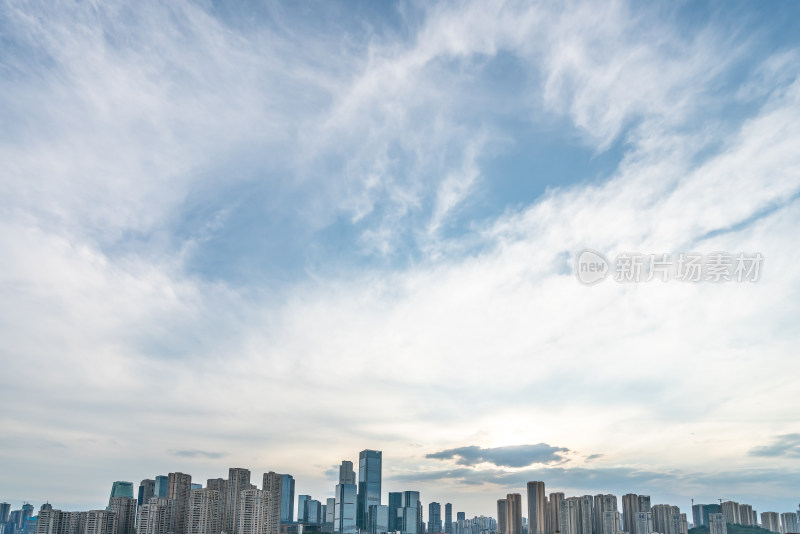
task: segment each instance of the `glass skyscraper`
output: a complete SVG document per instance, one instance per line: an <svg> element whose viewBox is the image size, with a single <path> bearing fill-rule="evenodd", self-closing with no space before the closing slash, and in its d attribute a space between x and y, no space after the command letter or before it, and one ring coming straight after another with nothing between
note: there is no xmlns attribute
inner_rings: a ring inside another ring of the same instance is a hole
<svg viewBox="0 0 800 534"><path fill-rule="evenodd" d="M368 530L369 524L369 506L380 505L381 491L382 452L373 450L362 450L359 456L358 489L357 514L357 527L363 530Z"/></svg>
<svg viewBox="0 0 800 534"><path fill-rule="evenodd" d="M133 486L132 482L119 481L115 481L112 485L111 493L109 498L120 497L124 497L128 498L133 499Z"/></svg>
<svg viewBox="0 0 800 534"><path fill-rule="evenodd" d="M294 504L295 482L291 475L284 474L282 477L281 502L281 523L291 523L294 519Z"/></svg>
<svg viewBox="0 0 800 534"><path fill-rule="evenodd" d="M168 493L169 485L168 476L162 476L160 475L155 477L154 489L153 496L161 498L168 498Z"/></svg>

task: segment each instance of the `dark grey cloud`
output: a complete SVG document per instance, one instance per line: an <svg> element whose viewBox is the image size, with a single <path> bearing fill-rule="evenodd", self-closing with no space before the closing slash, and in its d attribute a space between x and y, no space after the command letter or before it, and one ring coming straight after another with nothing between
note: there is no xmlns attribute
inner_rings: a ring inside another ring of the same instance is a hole
<svg viewBox="0 0 800 534"><path fill-rule="evenodd" d="M534 464L548 464L563 461L564 457L562 453L569 452L569 449L562 447L556 447L543 443L532 445L523 445L483 448L476 446L469 446L450 449L434 453L427 454L425 458L434 459L456 459L457 464L471 466L486 462L501 467L524 467Z"/></svg>
<svg viewBox="0 0 800 534"><path fill-rule="evenodd" d="M226 454L219 452L213 452L198 450L178 450L174 451L169 451L171 455L189 458L196 458L201 457L211 459L215 459L222 458Z"/></svg>
<svg viewBox="0 0 800 534"><path fill-rule="evenodd" d="M775 436L772 443L768 445L760 446L754 448L749 451L749 456L768 457L777 457L800 458L800 434L794 433Z"/></svg>

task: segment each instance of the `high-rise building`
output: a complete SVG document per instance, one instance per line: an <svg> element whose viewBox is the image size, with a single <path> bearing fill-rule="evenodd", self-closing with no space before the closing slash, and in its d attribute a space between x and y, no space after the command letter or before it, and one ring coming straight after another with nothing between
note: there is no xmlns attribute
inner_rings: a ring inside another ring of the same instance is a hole
<svg viewBox="0 0 800 534"><path fill-rule="evenodd" d="M138 489L137 500L137 505L140 506L148 502L150 498L154 497L155 485L155 480L151 479L145 479L140 482Z"/></svg>
<svg viewBox="0 0 800 534"><path fill-rule="evenodd" d="M111 491L110 495L110 499L114 497L126 497L132 499L134 498L133 493L133 483L125 481L116 481L113 482Z"/></svg>
<svg viewBox="0 0 800 534"><path fill-rule="evenodd" d="M322 522L322 506L320 500L310 499L307 503L307 508L308 516L307 520L308 524L315 525L320 525Z"/></svg>
<svg viewBox="0 0 800 534"><path fill-rule="evenodd" d="M594 498L590 495L585 495L577 498L578 502L578 517L579 521L578 526L578 534L593 534L594 510L593 503L594 505Z"/></svg>
<svg viewBox="0 0 800 534"><path fill-rule="evenodd" d="M701 504L694 504L692 508L693 526L696 528L701 527L707 525L707 515L704 515L705 507L707 505Z"/></svg>
<svg viewBox="0 0 800 534"><path fill-rule="evenodd" d="M154 486L154 492L153 496L160 498L168 498L169 478L168 476L159 475L155 477Z"/></svg>
<svg viewBox="0 0 800 534"><path fill-rule="evenodd" d="M452 504L446 502L445 507L444 530L446 534L452 534Z"/></svg>
<svg viewBox="0 0 800 534"><path fill-rule="evenodd" d="M781 530L780 519L779 514L775 512L761 512L761 528L768 530L777 534L780 534Z"/></svg>
<svg viewBox="0 0 800 534"><path fill-rule="evenodd" d="M281 503L281 523L291 523L294 519L294 506L295 484L294 478L290 475L284 473L282 476Z"/></svg>
<svg viewBox="0 0 800 534"><path fill-rule="evenodd" d="M339 475L339 484L356 484L356 480L355 473L353 469L353 463L349 461L345 460L340 464Z"/></svg>
<svg viewBox="0 0 800 534"><path fill-rule="evenodd" d="M369 534L384 534L388 532L389 526L388 527L389 517L388 506L384 505L371 505L368 510L368 529Z"/></svg>
<svg viewBox="0 0 800 534"><path fill-rule="evenodd" d="M561 534L578 534L580 529L580 514L579 499L576 497L571 497L560 500L559 507L559 517L560 515L559 528Z"/></svg>
<svg viewBox="0 0 800 534"><path fill-rule="evenodd" d="M623 507L623 514L624 530L630 534L648 534L652 531L652 527L646 527L652 523L652 515L648 521L637 516L636 513L651 513L650 497L645 495L627 494L622 497ZM650 529L641 531L637 530L641 527Z"/></svg>
<svg viewBox="0 0 800 534"><path fill-rule="evenodd" d="M345 483L341 480L354 480L347 473L340 470L340 484L336 485L335 492L334 521L334 532L344 534L353 534L357 533L356 516L357 486L353 483ZM352 472L352 463L350 470Z"/></svg>
<svg viewBox="0 0 800 534"><path fill-rule="evenodd" d="M507 517L508 513L508 503L507 499L497 499L497 534L506 534Z"/></svg>
<svg viewBox="0 0 800 534"><path fill-rule="evenodd" d="M135 534L137 503L136 499L122 496L114 496L110 498L108 510L116 514L116 529L114 534ZM133 486L131 483L130 488L132 493Z"/></svg>
<svg viewBox="0 0 800 534"><path fill-rule="evenodd" d="M237 530L239 522L238 515L240 507L239 503L241 496L241 492L250 488L250 470L242 468L229 468L229 473L226 485L226 489L225 508L223 530L228 534L238 534Z"/></svg>
<svg viewBox="0 0 800 534"><path fill-rule="evenodd" d="M637 534L650 534L653 532L652 521L652 512L635 512L633 524Z"/></svg>
<svg viewBox="0 0 800 534"><path fill-rule="evenodd" d="M335 502L336 502L335 498L327 498L325 507L326 511L325 523L324 526L323 531L328 532L334 532L334 525L335 509L336 507Z"/></svg>
<svg viewBox="0 0 800 534"><path fill-rule="evenodd" d="M670 519L670 530L675 534L688 534L689 526L687 514L683 513L674 513Z"/></svg>
<svg viewBox="0 0 800 534"><path fill-rule="evenodd" d="M307 524L309 523L309 514L308 503L311 499L311 495L298 495L298 506L297 519L298 523Z"/></svg>
<svg viewBox="0 0 800 534"><path fill-rule="evenodd" d="M506 525L505 534L522 534L522 505L521 494L515 493L507 495Z"/></svg>
<svg viewBox="0 0 800 534"><path fill-rule="evenodd" d="M796 513L792 512L789 512L780 514L782 534L796 533L800 532L798 521L798 517Z"/></svg>
<svg viewBox="0 0 800 534"><path fill-rule="evenodd" d="M390 492L388 496L389 530L391 532L399 531L398 524L398 512L402 507L402 492Z"/></svg>
<svg viewBox="0 0 800 534"><path fill-rule="evenodd" d="M82 534L115 534L117 530L117 514L104 510L93 510L86 512L85 519L83 525ZM130 486L132 496L132 483Z"/></svg>
<svg viewBox="0 0 800 534"><path fill-rule="evenodd" d="M364 450L359 453L358 492L357 512L358 516L358 527L366 530L368 525L368 512L369 506L381 504L382 459L382 452L373 450Z"/></svg>
<svg viewBox="0 0 800 534"><path fill-rule="evenodd" d="M9 521L10 516L11 506L9 503L4 502L0 504L0 523L5 523Z"/></svg>
<svg viewBox="0 0 800 534"><path fill-rule="evenodd" d="M168 498L174 501L175 513L175 529L176 534L186 534L187 530L186 520L191 489L191 475L178 472L168 474Z"/></svg>
<svg viewBox="0 0 800 534"><path fill-rule="evenodd" d="M466 521L465 512L457 512L457 521Z"/></svg>
<svg viewBox="0 0 800 534"><path fill-rule="evenodd" d="M731 524L741 524L740 509L739 503L732 501L724 501L721 505L722 514L724 518L726 523Z"/></svg>
<svg viewBox="0 0 800 534"><path fill-rule="evenodd" d="M545 534L545 517L546 513L545 504L546 498L544 482L538 481L527 482L528 516L528 534Z"/></svg>
<svg viewBox="0 0 800 534"><path fill-rule="evenodd" d="M605 528L613 526L613 518L607 526L605 519L605 512L618 512L616 496L611 494L599 494L594 496L594 534L616 534L619 530L619 515L616 516L617 522L615 529L607 533Z"/></svg>
<svg viewBox="0 0 800 534"><path fill-rule="evenodd" d="M207 488L195 489L191 489L187 520L187 534L220 534L222 530L222 518L224 509L221 490L216 489Z"/></svg>
<svg viewBox="0 0 800 534"><path fill-rule="evenodd" d="M753 514L753 509L751 505L745 504L739 504L739 515L741 524L747 526L752 526L755 522L756 524L758 520L754 521Z"/></svg>
<svg viewBox="0 0 800 534"><path fill-rule="evenodd" d="M671 527L672 517L673 514L680 514L679 508L676 506L672 506L664 504L660 504L652 507L653 532L663 534L681 534L678 532L673 532Z"/></svg>
<svg viewBox="0 0 800 534"><path fill-rule="evenodd" d="M601 530L602 534L617 534L620 530L620 513L617 511L604 511L603 514L603 518Z"/></svg>
<svg viewBox="0 0 800 534"><path fill-rule="evenodd" d="M441 507L440 503L436 502L429 503L428 521L428 525L427 532L430 534L442 533Z"/></svg>
<svg viewBox="0 0 800 534"><path fill-rule="evenodd" d="M264 491L257 489L249 488L240 492L237 516L237 528L236 532L239 534L262 534L264 521Z"/></svg>
<svg viewBox="0 0 800 534"><path fill-rule="evenodd" d="M418 491L402 491L401 507L398 510L398 516L397 523L398 531L407 534L422 534L424 527L422 520L422 504L420 501L420 496Z"/></svg>
<svg viewBox="0 0 800 534"><path fill-rule="evenodd" d="M279 534L281 523L283 498L282 497L284 475L270 471L263 475L262 484L265 500L264 521L264 534Z"/></svg>
<svg viewBox="0 0 800 534"><path fill-rule="evenodd" d="M708 516L709 534L727 534L727 523L725 519L724 514L720 513L709 513Z"/></svg>
<svg viewBox="0 0 800 534"><path fill-rule="evenodd" d="M139 506L137 521L137 534L169 534L175 532L175 524L174 501L166 498L152 497L148 502Z"/></svg>
<svg viewBox="0 0 800 534"><path fill-rule="evenodd" d="M550 493L548 500L549 512L551 529L547 534L553 534L560 529L561 516L560 513L561 503L564 499L564 493L558 492L556 493Z"/></svg>

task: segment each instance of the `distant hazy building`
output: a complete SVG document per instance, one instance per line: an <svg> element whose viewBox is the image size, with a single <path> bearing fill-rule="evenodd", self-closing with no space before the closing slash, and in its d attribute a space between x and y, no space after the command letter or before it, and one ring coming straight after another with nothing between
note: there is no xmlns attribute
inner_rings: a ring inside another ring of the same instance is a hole
<svg viewBox="0 0 800 534"><path fill-rule="evenodd" d="M570 497L560 501L559 506L559 521L557 529L563 534L578 534L579 524L580 524L578 499L574 497Z"/></svg>
<svg viewBox="0 0 800 534"><path fill-rule="evenodd" d="M294 478L290 475L286 474L282 474L281 503L281 523L291 523L294 519L294 506L295 484Z"/></svg>
<svg viewBox="0 0 800 534"><path fill-rule="evenodd" d="M298 496L297 517L297 523L308 524L309 522L309 508L308 504L312 496L303 494Z"/></svg>
<svg viewBox="0 0 800 534"><path fill-rule="evenodd" d="M227 534L238 534L238 515L240 507L239 503L242 491L250 489L250 470L242 468L229 468L229 473L226 485L226 493L223 529Z"/></svg>
<svg viewBox="0 0 800 534"><path fill-rule="evenodd" d="M458 512L457 515L457 521L462 521L466 520L465 513L466 512Z"/></svg>
<svg viewBox="0 0 800 534"><path fill-rule="evenodd" d="M605 532L605 521L604 514L607 512L618 512L617 499L615 495L609 494L599 494L594 496L594 516L595 534L616 534L619 530L619 517L617 514L617 524L616 529L612 532Z"/></svg>
<svg viewBox="0 0 800 534"><path fill-rule="evenodd" d="M125 481L117 481L113 482L111 491L109 499L116 497L126 497L132 499L134 498L133 491L133 483Z"/></svg>
<svg viewBox="0 0 800 534"><path fill-rule="evenodd" d="M600 530L601 534L611 534L609 533L617 534L621 531L620 517L620 513L617 511L607 511L603 513L603 519L601 524L602 526Z"/></svg>
<svg viewBox="0 0 800 534"><path fill-rule="evenodd" d="M442 533L441 507L440 503L436 502L429 503L428 520L428 524L427 531L429 534L438 533Z"/></svg>
<svg viewBox="0 0 800 534"><path fill-rule="evenodd" d="M104 510L92 510L85 513L85 519L83 522L82 534L115 534L117 530L117 514ZM132 495L132 483L130 489Z"/></svg>
<svg viewBox="0 0 800 534"><path fill-rule="evenodd" d="M670 515L670 521L669 526L671 534L688 534L689 525L688 522L687 514L678 512L679 511Z"/></svg>
<svg viewBox="0 0 800 534"><path fill-rule="evenodd" d="M335 489L334 526L334 532L345 534L355 534L357 531L357 487L355 483L355 474L353 471L352 462L348 461L343 461L340 467L339 483Z"/></svg>
<svg viewBox="0 0 800 534"><path fill-rule="evenodd" d="M5 523L9 521L10 516L11 506L9 503L4 502L0 504L0 523Z"/></svg>
<svg viewBox="0 0 800 534"><path fill-rule="evenodd" d="M517 493L507 495L506 525L505 534L522 534L522 499L521 494Z"/></svg>
<svg viewBox="0 0 800 534"><path fill-rule="evenodd" d="M137 534L169 534L175 532L175 512L174 501L166 498L152 497L148 502L140 506L137 515Z"/></svg>
<svg viewBox="0 0 800 534"><path fill-rule="evenodd" d="M550 493L548 498L549 518L549 529L547 534L554 534L556 530L560 530L560 523L561 519L560 510L560 503L565 499L564 493L558 492L556 493Z"/></svg>
<svg viewBox="0 0 800 534"><path fill-rule="evenodd" d="M334 532L335 503L335 498L327 498L325 508L325 516L323 532Z"/></svg>
<svg viewBox="0 0 800 534"><path fill-rule="evenodd" d="M140 482L138 489L137 497L137 501L138 507L145 503L149 501L149 499L155 496L155 480L151 479L145 479Z"/></svg>
<svg viewBox="0 0 800 534"><path fill-rule="evenodd" d="M116 515L116 528L114 534L136 534L136 524L137 502L135 499L124 496L114 496L110 498L108 510ZM130 484L130 489L132 494L134 484Z"/></svg>
<svg viewBox="0 0 800 534"><path fill-rule="evenodd" d="M155 477L154 486L154 492L153 496L160 498L168 498L168 476L159 475Z"/></svg>
<svg viewBox="0 0 800 534"><path fill-rule="evenodd" d="M780 516L781 520L781 524L782 534L796 533L800 532L800 530L798 527L798 517L796 513L792 512L782 513Z"/></svg>
<svg viewBox="0 0 800 534"><path fill-rule="evenodd" d="M507 499L497 499L497 534L506 534L508 503Z"/></svg>
<svg viewBox="0 0 800 534"><path fill-rule="evenodd" d="M545 504L546 500L545 485L543 481L532 481L527 483L527 502L528 534L545 534L546 512Z"/></svg>
<svg viewBox="0 0 800 534"><path fill-rule="evenodd" d="M168 498L174 501L175 511L175 530L176 534L185 534L187 531L186 523L191 487L191 475L178 472L168 474Z"/></svg>
<svg viewBox="0 0 800 534"><path fill-rule="evenodd" d="M264 534L279 534L281 525L282 507L283 475L271 471L263 475L262 484L262 489L265 495L264 526Z"/></svg>
<svg viewBox="0 0 800 534"><path fill-rule="evenodd" d="M404 491L401 495L401 507L398 511L398 516L397 523L398 531L404 534L421 534L424 527L421 520L422 514L422 504L420 501L420 495L418 491Z"/></svg>
<svg viewBox="0 0 800 534"><path fill-rule="evenodd" d="M237 527L236 532L239 534L262 534L264 519L264 491L250 488L240 492L239 502L237 515Z"/></svg>
<svg viewBox="0 0 800 534"><path fill-rule="evenodd" d="M353 462L345 460L341 463L339 470L339 484L356 484L356 478L355 473L353 467Z"/></svg>
<svg viewBox="0 0 800 534"><path fill-rule="evenodd" d="M452 514L452 503L445 503L444 530L446 534L452 534L453 529L453 525L452 523L453 519Z"/></svg>
<svg viewBox="0 0 800 534"><path fill-rule="evenodd" d="M726 501L721 504L721 511L726 523L731 524L742 524L740 514L740 507L739 503L732 501Z"/></svg>
<svg viewBox="0 0 800 534"><path fill-rule="evenodd" d="M775 533L780 534L781 530L780 525L780 517L778 513L772 512L761 512L761 528L768 530Z"/></svg>
<svg viewBox="0 0 800 534"><path fill-rule="evenodd" d="M359 460L357 509L358 519L357 526L362 529L367 530L368 524L368 512L370 506L381 504L382 464L382 452L374 450L366 450L359 452Z"/></svg>
<svg viewBox="0 0 800 534"><path fill-rule="evenodd" d="M752 506L747 504L739 504L739 512L740 524L747 526L751 526L757 524L757 520L754 519L754 512Z"/></svg>
<svg viewBox="0 0 800 534"><path fill-rule="evenodd" d="M222 530L222 523L224 508L222 494L218 489L211 489L207 488L195 489L191 490L187 518L187 534L219 534Z"/></svg>
<svg viewBox="0 0 800 534"><path fill-rule="evenodd" d="M389 492L388 497L389 528L390 533L391 532L399 531L398 524L398 513L402 506L402 492Z"/></svg>
<svg viewBox="0 0 800 534"><path fill-rule="evenodd" d="M709 534L727 534L727 523L725 519L724 514L720 513L712 513L708 515Z"/></svg>
<svg viewBox="0 0 800 534"><path fill-rule="evenodd" d="M645 513L649 514L651 511L650 498L649 496L633 494L627 494L622 497L624 530L630 534L650 534L652 531L652 515L648 521L636 516L639 513ZM650 525L649 529L646 527ZM643 528L646 530L639 530Z"/></svg>
<svg viewBox="0 0 800 534"><path fill-rule="evenodd" d="M665 504L660 504L652 507L652 512L653 532L664 534L681 534L678 532L672 532L672 518L673 514L680 514L680 511L678 507Z"/></svg>

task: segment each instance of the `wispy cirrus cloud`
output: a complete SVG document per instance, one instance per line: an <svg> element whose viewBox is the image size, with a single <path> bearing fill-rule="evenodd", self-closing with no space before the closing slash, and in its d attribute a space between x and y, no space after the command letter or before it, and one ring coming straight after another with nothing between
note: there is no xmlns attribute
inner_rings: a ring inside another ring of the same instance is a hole
<svg viewBox="0 0 800 534"><path fill-rule="evenodd" d="M195 458L218 459L226 456L226 453L220 452L215 452L192 449L193 450L181 450L169 451L172 455L185 458Z"/></svg>
<svg viewBox="0 0 800 534"><path fill-rule="evenodd" d="M750 450L749 454L753 456L762 457L773 457L800 458L800 434L795 433L775 436L770 444L758 446Z"/></svg>

